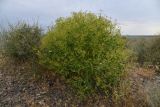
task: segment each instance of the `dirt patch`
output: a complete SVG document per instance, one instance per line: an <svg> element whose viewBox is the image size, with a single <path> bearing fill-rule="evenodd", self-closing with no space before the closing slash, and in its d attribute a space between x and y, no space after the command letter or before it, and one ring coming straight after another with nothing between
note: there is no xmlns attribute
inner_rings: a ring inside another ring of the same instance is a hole
<svg viewBox="0 0 160 107"><path fill-rule="evenodd" d="M158 94L160 91L160 77L155 74L154 70L151 69L137 68L132 69L132 72L130 72L129 77L129 81L131 85L131 86L130 90L125 89L126 83L122 86L123 90L130 91L130 95L123 99L121 100L131 100L129 101L122 101L121 105L118 104L115 106L112 101L108 100L108 101L102 97L91 96L86 100L84 100L80 101L77 97L75 92L67 85L66 84L64 79L58 75L41 67L41 70L36 70L40 73L44 73L44 75L39 77L35 77L34 74L36 69L33 69L33 65L29 63L16 63L11 61L5 62L5 60L0 60L1 64L0 65L0 107L128 107L128 105L131 105L133 107L158 107L159 105L159 98L160 94ZM130 104L126 104L129 103L133 102ZM38 68L40 67L35 67Z"/></svg>
<svg viewBox="0 0 160 107"><path fill-rule="evenodd" d="M160 96L160 76L157 75L154 69L139 68L135 68L133 72L130 75L131 87L132 97L134 102L135 100L135 104L139 104L138 107L159 107L160 105L160 98L159 100ZM158 95L159 97L157 97Z"/></svg>
<svg viewBox="0 0 160 107"><path fill-rule="evenodd" d="M98 107L102 105L102 107L105 105L103 104L107 102L102 98L97 98L97 99L91 96L87 101L82 99L83 100L79 100L75 93L71 88L70 86L66 84L64 79L58 75L42 67L37 67L35 68L40 68L41 70L34 71L35 69L31 64L27 62L25 63L16 63L12 61L4 62L1 60L3 62L0 67L0 107L91 107L93 106ZM38 76L40 75L35 76L34 73L36 73L39 72L39 74L43 73L43 76ZM110 105L104 104L107 105L109 106Z"/></svg>

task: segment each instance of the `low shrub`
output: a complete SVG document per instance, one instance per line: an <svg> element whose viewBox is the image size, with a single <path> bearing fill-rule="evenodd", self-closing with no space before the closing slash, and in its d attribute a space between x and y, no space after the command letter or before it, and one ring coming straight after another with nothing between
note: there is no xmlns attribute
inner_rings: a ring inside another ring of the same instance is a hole
<svg viewBox="0 0 160 107"><path fill-rule="evenodd" d="M153 65L160 65L160 36L155 38L152 40L152 41L150 46L148 50L149 57L148 58L149 61L152 62Z"/></svg>
<svg viewBox="0 0 160 107"><path fill-rule="evenodd" d="M159 45L160 41L160 37L158 36L155 36L151 37L146 37L141 39L141 38L134 40L129 40L128 45L127 45L130 50L134 50L133 51L136 57L136 61L134 62L138 62L141 66L156 65L159 65L160 63L160 43Z"/></svg>
<svg viewBox="0 0 160 107"><path fill-rule="evenodd" d="M4 47L5 41L6 35L5 37L6 33L5 30L2 28L0 28L0 54L4 53Z"/></svg>
<svg viewBox="0 0 160 107"><path fill-rule="evenodd" d="M3 37L5 37L6 38L2 40L6 41L4 43L4 48L5 54L13 58L18 59L32 59L33 57L37 57L36 52L38 48L40 42L41 34L42 36L42 31L40 27L37 24L31 25L24 22L21 22L15 25L10 25L8 29L3 33Z"/></svg>
<svg viewBox="0 0 160 107"><path fill-rule="evenodd" d="M71 17L63 18L59 18L56 22L55 26L50 29L49 30L42 40L39 53L40 63L50 69L54 69L54 71L61 75L65 77L68 82L77 90L78 94L83 96L87 95L91 93L98 92L106 94L112 89L112 87L118 84L123 73L124 73L125 63L127 56L125 53L125 42L121 36L120 31L116 25L111 22L108 18L102 16L98 16L92 13L87 13L79 12L77 13L73 13Z"/></svg>

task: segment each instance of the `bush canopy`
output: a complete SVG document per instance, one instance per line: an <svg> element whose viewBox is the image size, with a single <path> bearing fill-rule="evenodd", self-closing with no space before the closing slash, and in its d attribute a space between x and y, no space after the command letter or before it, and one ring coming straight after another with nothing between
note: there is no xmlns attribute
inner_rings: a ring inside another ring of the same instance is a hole
<svg viewBox="0 0 160 107"><path fill-rule="evenodd" d="M77 13L73 13L72 16L65 18L60 18L56 21L55 25L51 28L49 30L42 40L39 53L40 63L50 69L54 69L55 72L64 76L71 85L77 90L80 95L85 95L94 92L99 92L108 93L112 86L117 85L124 71L126 57L125 50L125 41L122 39L119 28L107 18L100 15L99 16L92 13L79 12Z"/></svg>

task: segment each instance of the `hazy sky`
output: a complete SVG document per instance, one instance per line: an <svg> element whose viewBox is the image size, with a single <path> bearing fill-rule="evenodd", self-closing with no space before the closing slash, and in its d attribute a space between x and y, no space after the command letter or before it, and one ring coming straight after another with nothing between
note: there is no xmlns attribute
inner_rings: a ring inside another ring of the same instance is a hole
<svg viewBox="0 0 160 107"><path fill-rule="evenodd" d="M44 27L46 27L54 23L55 19L62 16L66 16L70 15L71 12L80 11L90 11L96 13L96 14L101 12L102 14L112 18L113 21L117 21L118 24L121 28L122 33L125 34L129 34L133 35L138 34L155 34L160 33L160 0L0 0L0 24L5 26L7 22L14 23L18 21L16 20L26 20L29 22L33 21L38 20L40 24Z"/></svg>

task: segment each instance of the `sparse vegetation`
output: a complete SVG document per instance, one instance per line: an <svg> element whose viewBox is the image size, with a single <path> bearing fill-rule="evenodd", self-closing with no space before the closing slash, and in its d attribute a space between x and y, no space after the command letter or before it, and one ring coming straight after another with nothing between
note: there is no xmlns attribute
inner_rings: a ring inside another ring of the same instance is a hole
<svg viewBox="0 0 160 107"><path fill-rule="evenodd" d="M129 40L128 46L129 46L128 48L132 50L133 50L134 53L137 58L136 58L137 60L136 61L141 65L139 66L150 65L156 65L160 63L159 52L160 54L159 49L160 51L159 47L160 47L159 41L160 43L160 38L159 36L155 36L155 37L144 38L140 39Z"/></svg>

